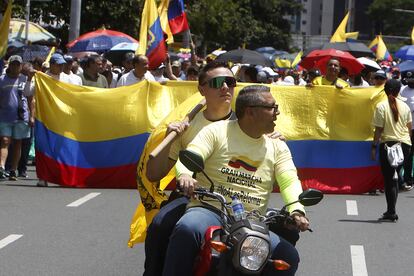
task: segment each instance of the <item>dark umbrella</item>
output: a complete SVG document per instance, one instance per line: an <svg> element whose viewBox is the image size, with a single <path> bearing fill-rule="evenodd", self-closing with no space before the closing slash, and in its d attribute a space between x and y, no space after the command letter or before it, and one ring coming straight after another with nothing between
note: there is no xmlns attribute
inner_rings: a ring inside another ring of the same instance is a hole
<svg viewBox="0 0 414 276"><path fill-rule="evenodd" d="M407 72L409 71L414 72L414 60L408 60L403 62L398 65L397 65L400 70L401 73Z"/></svg>
<svg viewBox="0 0 414 276"><path fill-rule="evenodd" d="M107 52L103 55L115 65L121 66L126 53L130 52L135 53L135 52L138 47L138 43L125 42L118 44L113 47Z"/></svg>
<svg viewBox="0 0 414 276"><path fill-rule="evenodd" d="M375 57L373 52L364 44L360 42L337 42L333 43L324 43L323 45L309 49L305 51L304 56L307 56L312 50L319 49L333 49L340 50L346 52L348 52L353 56L357 58L360 57Z"/></svg>
<svg viewBox="0 0 414 276"><path fill-rule="evenodd" d="M235 49L237 50L232 50L221 55L217 57L216 61L221 62L229 62L255 65L272 66L272 62L269 60L263 55L257 52L251 50L245 49Z"/></svg>
<svg viewBox="0 0 414 276"><path fill-rule="evenodd" d="M105 52L109 50L116 45L123 42L132 42L139 43L135 39L124 33L111 30L101 29L99 30L83 34L75 40L71 42L66 45L70 52L80 52L91 51L101 53Z"/></svg>
<svg viewBox="0 0 414 276"><path fill-rule="evenodd" d="M17 55L21 56L24 62L28 62L32 61L35 57L40 57L44 59L48 56L50 50L49 47L42 45L36 45L32 44L34 45L25 45L25 46L13 49L10 54L13 55Z"/></svg>
<svg viewBox="0 0 414 276"><path fill-rule="evenodd" d="M407 45L402 47L395 53L395 57L397 58L400 58L402 60L414 60L414 45Z"/></svg>
<svg viewBox="0 0 414 276"><path fill-rule="evenodd" d="M350 75L356 74L360 73L364 66L353 56L347 52L342 51L333 49L326 49L324 50L314 50L304 58L302 60L299 65L300 65L306 69L309 70L313 68L318 68L325 75L326 68L328 61L332 58L339 59L341 66L347 69Z"/></svg>

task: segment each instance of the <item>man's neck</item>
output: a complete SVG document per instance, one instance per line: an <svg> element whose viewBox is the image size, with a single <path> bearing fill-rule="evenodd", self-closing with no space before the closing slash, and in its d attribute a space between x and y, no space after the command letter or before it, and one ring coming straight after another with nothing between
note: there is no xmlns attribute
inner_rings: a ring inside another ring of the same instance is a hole
<svg viewBox="0 0 414 276"><path fill-rule="evenodd" d="M231 106L229 105L230 106L216 107L211 107L207 106L203 113L205 118L210 121L217 121L222 119L229 115L231 112Z"/></svg>
<svg viewBox="0 0 414 276"><path fill-rule="evenodd" d="M84 71L84 75L85 79L95 81L99 80L98 79L98 73L94 73L96 74L89 72L91 71L85 70Z"/></svg>
<svg viewBox="0 0 414 276"><path fill-rule="evenodd" d="M257 139L261 138L264 135L257 132L257 128L256 130L255 127L254 123L248 121L243 118L241 119L239 119L238 122L240 129L248 136L252 138Z"/></svg>
<svg viewBox="0 0 414 276"><path fill-rule="evenodd" d="M336 80L338 77L334 74L326 74L325 77L327 80L332 82Z"/></svg>
<svg viewBox="0 0 414 276"><path fill-rule="evenodd" d="M138 76L136 70L135 69L133 70L132 71L134 75L137 79L142 79L143 78L145 74L141 75L143 76Z"/></svg>

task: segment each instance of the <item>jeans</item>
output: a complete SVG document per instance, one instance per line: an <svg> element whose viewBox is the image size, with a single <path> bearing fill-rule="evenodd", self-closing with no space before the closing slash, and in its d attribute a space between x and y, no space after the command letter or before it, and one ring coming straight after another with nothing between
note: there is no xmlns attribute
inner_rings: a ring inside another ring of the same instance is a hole
<svg viewBox="0 0 414 276"><path fill-rule="evenodd" d="M188 197L181 197L171 201L161 208L158 214L154 218L148 228L145 243L145 261L144 268L145 266L144 276L155 276L162 275L164 261L170 236L176 224L185 212L186 206L189 201Z"/></svg>
<svg viewBox="0 0 414 276"><path fill-rule="evenodd" d="M28 160L31 146L33 142L33 128L31 128L30 135L30 136L31 137L22 139L21 148L21 156L18 165L17 169L19 173L19 174L24 173L26 173L27 169ZM6 169L7 171L11 169L11 154L9 154L7 159L6 162ZM9 153L13 151L13 142L9 147Z"/></svg>
<svg viewBox="0 0 414 276"><path fill-rule="evenodd" d="M194 261L200 249L206 229L210 226L221 225L221 219L219 215L205 208L199 207L194 207L187 210L187 211L177 223L170 238L165 261L163 273L164 276L176 275L183 276L188 276L192 275ZM272 258L285 260L291 265L290 269L281 273L279 271L277 275L294 275L298 267L299 257L297 250L288 242L280 238L275 234L270 231ZM268 265L265 269L263 275L273 275L275 271Z"/></svg>
<svg viewBox="0 0 414 276"><path fill-rule="evenodd" d="M392 167L391 167L387 158L387 151L385 148L385 144L391 146L398 142L387 142L379 144L379 157L381 168L381 170L384 180L385 193L387 205L387 213L392 214L396 214L396 208L395 210L398 194L398 180L394 180L393 177L396 170ZM404 156L404 160L408 159L410 154L411 146L403 143L401 143L402 148ZM402 168L402 164L396 168L397 172Z"/></svg>

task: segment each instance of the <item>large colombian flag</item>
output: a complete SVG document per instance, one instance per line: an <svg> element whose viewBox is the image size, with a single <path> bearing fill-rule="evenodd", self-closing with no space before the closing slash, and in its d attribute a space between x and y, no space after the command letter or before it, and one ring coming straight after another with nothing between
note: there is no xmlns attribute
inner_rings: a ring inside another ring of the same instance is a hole
<svg viewBox="0 0 414 276"><path fill-rule="evenodd" d="M197 92L196 85L180 82L171 82L167 87L157 83L144 81L130 86L108 89L72 85L57 81L42 73L35 73L36 87L36 124L35 128L36 148L36 167L38 177L47 181L65 186L80 187L121 188L136 188L136 166L148 137L153 128L172 110L189 97Z"/></svg>
<svg viewBox="0 0 414 276"><path fill-rule="evenodd" d="M135 54L142 54L147 56L149 60L149 65L150 69L155 69L165 60L167 51L165 43L163 31L161 27L160 17L159 16L155 1L153 0L146 0L144 6L141 19L140 34L139 46Z"/></svg>
<svg viewBox="0 0 414 276"><path fill-rule="evenodd" d="M385 94L378 88L345 89L339 90L331 86L317 86L311 89L299 86L270 86L272 93L279 105L281 112L276 123L276 127L286 138L304 188L316 188L328 193L360 194L381 186L383 182L378 163L369 159L370 155L373 131L371 124L374 109L376 104L385 98ZM158 184L149 182L145 176L146 164L149 154L162 139L165 135L166 123L182 119L187 111L198 103L200 97L195 95L169 114L153 132L146 145L138 166L138 174L139 186L142 201L137 208L131 222L129 246L144 241L146 228L158 211L161 203L165 198L160 195L174 175L169 174L162 182L159 189L154 188ZM238 84L235 95L241 88L247 84Z"/></svg>

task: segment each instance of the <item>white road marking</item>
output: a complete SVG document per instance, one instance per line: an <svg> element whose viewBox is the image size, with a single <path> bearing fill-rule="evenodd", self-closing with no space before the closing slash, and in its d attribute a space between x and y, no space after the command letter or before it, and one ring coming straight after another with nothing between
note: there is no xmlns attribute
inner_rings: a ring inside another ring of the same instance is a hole
<svg viewBox="0 0 414 276"><path fill-rule="evenodd" d="M5 238L1 240L0 241L0 249L4 248L5 247L11 243L17 240L23 236L23 235L16 234L12 234L10 235Z"/></svg>
<svg viewBox="0 0 414 276"><path fill-rule="evenodd" d="M102 193L90 193L87 195L67 205L67 207L77 207L90 200L101 194Z"/></svg>
<svg viewBox="0 0 414 276"><path fill-rule="evenodd" d="M365 260L364 247L361 245L351 245L350 247L351 255L353 276L368 276L368 274Z"/></svg>
<svg viewBox="0 0 414 276"><path fill-rule="evenodd" d="M357 202L354 200L346 200L347 211L347 215L351 215L358 216L358 211Z"/></svg>

